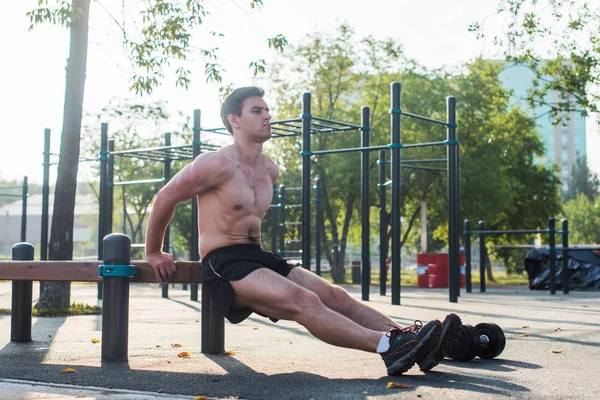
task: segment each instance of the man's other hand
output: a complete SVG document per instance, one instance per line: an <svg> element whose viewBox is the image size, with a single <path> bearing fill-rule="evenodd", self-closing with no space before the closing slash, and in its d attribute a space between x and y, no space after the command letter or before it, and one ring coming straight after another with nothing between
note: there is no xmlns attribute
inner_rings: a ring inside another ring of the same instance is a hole
<svg viewBox="0 0 600 400"><path fill-rule="evenodd" d="M176 269L173 259L170 254L163 252L157 252L157 253L146 254L147 260L154 270L156 278L160 282L168 282Z"/></svg>

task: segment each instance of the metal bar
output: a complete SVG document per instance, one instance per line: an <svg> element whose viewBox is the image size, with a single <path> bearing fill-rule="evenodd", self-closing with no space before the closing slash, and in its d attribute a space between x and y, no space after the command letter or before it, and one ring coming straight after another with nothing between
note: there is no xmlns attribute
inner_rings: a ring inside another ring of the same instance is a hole
<svg viewBox="0 0 600 400"><path fill-rule="evenodd" d="M441 158L443 159L421 159L403 160L402 162L403 166L404 164L415 163L424 163L447 162L447 159L445 158Z"/></svg>
<svg viewBox="0 0 600 400"><path fill-rule="evenodd" d="M190 250L190 260L197 261L200 259L199 248L198 216L198 205L196 195L192 199L191 237ZM201 149L201 110L195 109L193 112L193 126L192 155L194 160L200 155ZM198 301L198 283L190 283L190 301ZM210 333L202 331L202 336ZM201 330L204 330L204 325L202 325Z"/></svg>
<svg viewBox="0 0 600 400"><path fill-rule="evenodd" d="M164 162L163 171L163 181L165 185L171 178L171 161L169 158L165 158ZM171 227L167 226L164 236L163 243L163 247L162 251L169 254L170 242L170 228ZM167 131L164 135L164 143L165 147L171 146L171 133ZM168 283L162 283L162 298L168 298L168 293L169 287Z"/></svg>
<svg viewBox="0 0 600 400"><path fill-rule="evenodd" d="M448 123L444 121L434 119L416 114L414 114L406 112L402 112L402 115L406 115L406 116L425 121L441 125L447 126Z"/></svg>
<svg viewBox="0 0 600 400"><path fill-rule="evenodd" d="M310 153L313 155L333 154L336 153L346 153L350 152L365 151L365 150L370 151L379 150L388 148L388 145L381 145L379 146L361 147L342 149L336 149L326 150L314 151Z"/></svg>
<svg viewBox="0 0 600 400"><path fill-rule="evenodd" d="M460 252L459 229L458 180L458 144L456 140L456 98L452 96L446 97L447 121L447 140L448 144L447 149L447 171L448 215L449 219L448 223L449 273L449 301L452 303L457 303L460 292ZM424 119L430 122L435 122L434 120L428 119Z"/></svg>
<svg viewBox="0 0 600 400"><path fill-rule="evenodd" d="M549 263L550 279L549 284L550 294L554 295L556 292L556 268L555 261L556 257L555 240L555 218L549 218L548 222L549 232Z"/></svg>
<svg viewBox="0 0 600 400"><path fill-rule="evenodd" d="M361 112L361 148L366 149L361 152L361 217L361 255L362 277L361 287L362 291L362 301L369 301L371 267L370 262L370 203L369 199L370 173L370 154L368 150L370 145L370 111L369 107L362 107Z"/></svg>
<svg viewBox="0 0 600 400"><path fill-rule="evenodd" d="M22 198L23 195L21 194L0 194L0 196L5 197L11 197L18 198ZM20 188L22 189L23 187L21 186Z"/></svg>
<svg viewBox="0 0 600 400"><path fill-rule="evenodd" d="M563 269L562 280L563 290L563 294L568 294L569 292L570 271L569 270L569 259L568 252L569 254L568 233L568 220L563 218L562 223L562 247Z"/></svg>
<svg viewBox="0 0 600 400"><path fill-rule="evenodd" d="M115 182L114 181L113 186L125 186L138 184L159 183L163 183L165 182L164 178L157 178L155 179L149 179L143 180L129 181Z"/></svg>
<svg viewBox="0 0 600 400"><path fill-rule="evenodd" d="M49 214L49 194L50 152L51 130L47 128L44 131L44 144L43 167L42 199L41 231L40 246L40 260L47 260L48 256ZM97 256L101 256L99 252Z"/></svg>
<svg viewBox="0 0 600 400"><path fill-rule="evenodd" d="M22 204L21 223L21 227L20 238L21 242L26 242L27 224L27 209L28 187L28 177L24 176L23 180L22 193Z"/></svg>
<svg viewBox="0 0 600 400"><path fill-rule="evenodd" d="M438 171L447 172L447 168L426 167L421 166L409 165L407 165L403 167L409 169L432 170L433 171Z"/></svg>
<svg viewBox="0 0 600 400"><path fill-rule="evenodd" d="M311 251L311 223L310 219L311 215L311 203L310 199L311 189L311 159L309 154L311 149L311 144L310 131L312 118L311 113L311 97L310 93L303 93L302 128L302 148L303 152L302 161L302 216L302 252L302 267L306 269L310 270Z"/></svg>
<svg viewBox="0 0 600 400"><path fill-rule="evenodd" d="M392 259L392 305L400 305L401 279L401 251L400 247L401 237L401 208L401 152L399 146L401 142L401 114L394 112L391 115L391 143L393 147L391 151L391 179L394 183L392 187L391 219L392 223L391 247ZM399 110L401 106L401 84L398 82L391 82L391 110Z"/></svg>
<svg viewBox="0 0 600 400"><path fill-rule="evenodd" d="M479 221L478 227L480 232L479 234L480 258L480 292L483 293L486 291L486 284L485 263L486 248L485 243L485 233L480 233L485 232L484 229L485 226L484 221Z"/></svg>
<svg viewBox="0 0 600 400"><path fill-rule="evenodd" d="M104 227L106 207L105 202L107 201L106 196L107 183L106 179L108 160L108 135L107 130L108 128L106 123L101 123L100 136L100 152L99 156L100 160L99 183L99 198L98 221L97 253L98 259L102 259L103 249L103 239L106 234Z"/></svg>
<svg viewBox="0 0 600 400"><path fill-rule="evenodd" d="M495 235L510 234L546 234L551 232L548 230L482 230L481 229L477 230L471 231L471 233L476 234Z"/></svg>
<svg viewBox="0 0 600 400"><path fill-rule="evenodd" d="M380 238L380 255L379 259L380 263L380 295L385 297L386 293L387 273L387 267L386 263L387 255L387 230L386 207L386 192L385 177L386 170L385 151L380 149L379 154L380 163L379 161L379 204L380 202L379 211L379 218L380 230L379 234Z"/></svg>
<svg viewBox="0 0 600 400"><path fill-rule="evenodd" d="M314 120L316 120L324 122L332 123L348 127L351 127L355 129L360 129L363 127L352 124L344 122L328 119L320 117L313 117Z"/></svg>

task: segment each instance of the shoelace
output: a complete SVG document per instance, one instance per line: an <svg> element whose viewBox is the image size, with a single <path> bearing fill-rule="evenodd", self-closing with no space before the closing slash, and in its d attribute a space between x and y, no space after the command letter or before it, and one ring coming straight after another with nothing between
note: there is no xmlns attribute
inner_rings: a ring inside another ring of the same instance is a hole
<svg viewBox="0 0 600 400"><path fill-rule="evenodd" d="M398 335L403 334L414 333L418 333L421 329L423 327L423 323L419 320L415 320L415 321L413 325L404 327L405 328L392 327L386 334L389 338L394 333Z"/></svg>

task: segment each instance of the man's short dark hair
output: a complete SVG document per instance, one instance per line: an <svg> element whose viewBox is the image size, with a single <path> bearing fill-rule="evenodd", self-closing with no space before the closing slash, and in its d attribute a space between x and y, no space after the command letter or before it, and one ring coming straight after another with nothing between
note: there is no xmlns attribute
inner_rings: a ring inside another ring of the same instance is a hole
<svg viewBox="0 0 600 400"><path fill-rule="evenodd" d="M228 120L228 115L231 114L241 116L244 99L254 96L263 97L264 95L264 90L258 87L250 86L248 87L241 87L234 90L226 97L222 105L220 114L224 125L229 133L233 134L232 127Z"/></svg>

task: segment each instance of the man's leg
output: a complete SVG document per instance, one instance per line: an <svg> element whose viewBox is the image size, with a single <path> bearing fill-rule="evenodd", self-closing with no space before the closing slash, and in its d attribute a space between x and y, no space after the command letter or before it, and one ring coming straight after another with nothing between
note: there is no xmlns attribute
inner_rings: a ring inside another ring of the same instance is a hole
<svg viewBox="0 0 600 400"><path fill-rule="evenodd" d="M317 294L323 303L328 307L349 318L358 324L369 329L380 331L386 331L394 327L399 327L398 324L385 315L349 295L346 290L338 286L333 285L322 278L300 267L296 267L289 273L288 278L297 284Z"/></svg>
<svg viewBox="0 0 600 400"><path fill-rule="evenodd" d="M249 308L274 318L295 321L307 328L314 336L330 344L338 346L357 349L371 352L375 352L383 333L389 329L382 326L379 330L372 330L360 325L349 318L335 311L324 304L317 294L266 268L262 268L254 271L239 281L230 281L235 294L233 306L237 308Z"/></svg>

